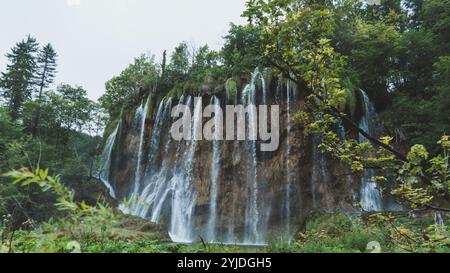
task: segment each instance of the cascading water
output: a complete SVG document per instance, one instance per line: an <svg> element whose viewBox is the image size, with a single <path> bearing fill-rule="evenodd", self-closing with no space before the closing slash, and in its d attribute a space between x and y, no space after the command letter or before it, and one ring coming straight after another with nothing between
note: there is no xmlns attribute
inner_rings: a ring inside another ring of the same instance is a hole
<svg viewBox="0 0 450 273"><path fill-rule="evenodd" d="M326 163L325 159L319 148L319 142L318 137L314 136L312 140L312 166L311 181L312 203L312 208L319 208L320 204L318 198L318 191L321 186L326 186L326 184L320 184L327 178Z"/></svg>
<svg viewBox="0 0 450 273"><path fill-rule="evenodd" d="M299 158L308 154L308 150L300 145L292 124L294 112L300 104L294 102L293 84L288 81L279 85L276 93L271 100L282 102L286 93L286 112L286 129L285 148L272 153L257 152L258 143L257 139L258 123L256 105L267 104L267 87L262 74L256 69L249 83L242 91L240 101L247 109L245 120L247 141L223 141L213 140L211 145L202 141L200 136L203 123L202 98L181 97L178 103L187 106L191 111L191 115L183 115L182 119L191 125L186 132L193 139L177 141L171 137L172 113L172 99L162 101L154 112L153 124L146 124L146 117L148 102L137 109L132 126L128 126L132 133L121 132L119 146L130 151L136 150L137 140L139 140L136 162L131 162L132 173L121 170L111 170L111 179L107 171L111 168L111 157L118 128L107 139L103 156L102 182L114 181L114 185L120 185L116 192L119 196L127 196L120 207L125 212L166 225L174 242L191 242L200 236L210 242L239 243L257 245L266 243L268 234L275 232L292 235L294 224L302 220L302 209L309 206L301 200L310 193L303 192L301 183L310 183L313 197L313 208L329 208L338 206L331 196L333 190L331 183L343 183L332 180L333 162L316 148L320 143L320 137L312 139L312 155L311 180L302 180L299 174L308 172L299 163ZM373 128L374 114L367 97L365 100L367 112L360 124L369 131ZM373 192L379 194L378 190L367 183L374 174L364 173L362 193ZM373 207L379 201L370 194L360 194L362 198ZM119 180L117 174L125 174L131 176L129 184ZM222 105L219 97L212 96L210 104L217 106ZM342 138L346 138L342 123L337 130ZM121 160L120 155L113 155L119 168ZM145 141L146 131L152 131L151 136ZM217 127L219 120L214 118L211 122ZM126 189L128 185L128 192L118 192L118 189ZM351 178L345 185L352 185ZM133 167L136 163L136 171Z"/></svg>
<svg viewBox="0 0 450 273"><path fill-rule="evenodd" d="M159 222L162 214L163 204L171 190L171 188L167 186L166 180L169 176L170 166L170 154L172 143L172 138L168 136L164 148L163 161L160 170L153 169L155 173L151 173L151 187L149 186L146 190L147 202L153 204L151 215L150 219L154 222ZM172 108L172 100L169 100L165 110L165 115L164 122L170 121L170 116ZM147 216L148 210L141 214Z"/></svg>
<svg viewBox="0 0 450 273"><path fill-rule="evenodd" d="M133 190L129 200L124 200L131 203L129 204L125 204L126 202L121 203L119 206L120 209L126 213L132 213L136 208L140 202L143 202L138 198L139 194L142 172L142 166L144 143L145 139L144 138L146 118L147 118L148 105L150 100L150 95L145 103L138 108L135 113L134 120L134 124L139 131L139 141L138 154L136 162L136 166L134 178Z"/></svg>
<svg viewBox="0 0 450 273"><path fill-rule="evenodd" d="M358 198L358 194L356 190L352 187L353 182L353 176L351 170L349 166L343 166L342 168L346 169L346 173L347 173L345 176L346 184L350 189L351 187L352 197L352 203L356 203L355 204L359 202ZM343 122L342 119L338 119L337 122L336 127L336 131L338 135L341 140L347 140L347 135L345 127Z"/></svg>
<svg viewBox="0 0 450 273"><path fill-rule="evenodd" d="M267 105L267 88L266 83L264 77L264 75L257 70L256 69L256 73L258 73L261 79L262 87L262 105Z"/></svg>
<svg viewBox="0 0 450 273"><path fill-rule="evenodd" d="M221 164L220 143L220 131L218 128L222 126L220 118L216 115L214 118L214 129L213 152L213 160L211 164L210 192L210 204L209 208L210 212L209 220L207 226L207 239L211 242L216 239L217 213L218 184L218 181L220 173ZM220 101L215 95L212 99L211 103L215 108L216 113L221 111L220 106Z"/></svg>
<svg viewBox="0 0 450 273"><path fill-rule="evenodd" d="M171 167L175 168L177 166L171 166L170 161L170 153L173 141L169 136L167 139L164 148L163 160L159 169L154 166L149 167L149 172L146 176L147 185L143 191L142 197L148 205L139 212L140 217L148 217L154 222L159 222L163 212L163 206L172 192L173 192L174 180L171 180ZM159 124L161 125L170 121L170 116L172 108L172 100L169 100L164 110L164 117ZM163 133L161 128L155 131L151 138L162 138ZM181 145L178 145L176 158L184 159L181 153ZM157 150L150 149L150 154L156 154ZM179 101L184 102L183 98ZM189 97L188 106L190 103L190 99ZM156 144L154 149L157 149Z"/></svg>
<svg viewBox="0 0 450 273"><path fill-rule="evenodd" d="M150 143L149 154L149 163L148 165L151 172L155 166L156 157L159 147L161 136L161 129L163 125L164 111L164 100L162 100L159 105L153 127L153 131ZM137 181L138 185L135 185L134 196L134 202L131 207L132 209L131 213L142 217L146 217L146 214L151 203L147 196L152 184L150 186L139 176L140 181ZM144 153L142 145L143 145L143 132L142 130L140 149L140 159L137 160L142 160L143 154ZM141 192L142 185L144 185L145 189Z"/></svg>
<svg viewBox="0 0 450 273"><path fill-rule="evenodd" d="M326 207L328 204L322 202L320 198L323 194L328 195L331 193L331 180L330 173L328 167L328 160L323 151L319 147L322 142L322 136L312 136L312 144L311 149L312 157L311 182L312 207L316 209L322 207ZM322 117L320 113L314 118L319 119Z"/></svg>
<svg viewBox="0 0 450 273"><path fill-rule="evenodd" d="M291 196L290 198L292 187L292 182L291 175L292 169L290 163L290 156L292 148L290 138L292 128L291 127L291 84L290 80L287 80L286 93L286 104L287 110L286 108L287 114L286 122L287 132L287 138L286 142L287 148L286 157L287 155L286 162L286 177L287 181L286 188L285 200L286 220L286 228L288 236L290 237L291 229Z"/></svg>
<svg viewBox="0 0 450 273"><path fill-rule="evenodd" d="M263 236L261 233L261 215L258 204L258 175L257 164L258 162L256 150L257 128L256 99L257 81L259 77L263 82L264 80L261 73L257 70L256 70L252 77L251 81L244 89L242 93L242 103L249 109L248 114L248 119L246 120L248 136L248 139L245 143L245 148L248 158L247 165L248 163L248 169L247 188L248 198L245 216L245 231L244 242L249 244L254 243L263 243Z"/></svg>
<svg viewBox="0 0 450 273"><path fill-rule="evenodd" d="M364 211L382 211L382 200L381 193L378 187L378 185L373 179L377 173L372 169L365 169L362 176L361 181L361 191L360 196L362 207ZM360 128L371 135L375 135L375 110L368 96L365 92L361 90L364 102L364 114L359 124ZM359 139L360 143L367 141L367 140L364 136L360 134Z"/></svg>
<svg viewBox="0 0 450 273"><path fill-rule="evenodd" d="M435 212L434 216L435 226L436 226L436 230L440 228L439 227L445 226L445 222L442 216L441 212Z"/></svg>
<svg viewBox="0 0 450 273"><path fill-rule="evenodd" d="M130 209L125 211L138 216L148 218L154 222L160 222L165 209L165 204L170 203L170 213L169 232L174 242L190 242L193 240L192 229L192 217L194 209L195 199L195 194L192 183L193 177L194 156L196 151L201 119L201 110L202 104L201 99L196 99L195 104L194 115L192 121L193 125L191 133L192 141L179 142L176 151L176 160L171 166L170 157L170 151L174 142L171 137L166 137L166 142L164 148L163 160L159 168L157 157L160 144L163 137L163 130L164 126L170 119L172 107L172 100L169 100L165 105L163 100L158 109L155 120L149 150L149 165L146 170L146 174L143 179L145 187L139 195L139 202ZM192 97L188 97L186 103L187 107L191 105ZM179 102L184 103L184 97Z"/></svg>
<svg viewBox="0 0 450 273"><path fill-rule="evenodd" d="M174 241L183 242L192 242L194 238L192 232L192 218L194 210L195 198L195 192L193 187L194 169L194 158L198 143L201 138L202 110L202 98L194 98L194 113L192 123L192 127L191 140L183 161L183 169L180 171L172 178L173 182L173 188L171 213L170 234Z"/></svg>
<svg viewBox="0 0 450 273"><path fill-rule="evenodd" d="M105 145L104 150L102 154L102 162L104 162L99 173L99 178L104 184L108 189L111 196L115 199L116 199L116 195L114 190L109 181L110 177L111 162L112 152L116 138L119 128L119 124L118 124L115 129L112 133L108 138Z"/></svg>
<svg viewBox="0 0 450 273"><path fill-rule="evenodd" d="M157 164L156 163L158 159L158 152L160 144L162 138L161 135L164 124L164 120L167 116L167 112L171 107L171 100L169 100L167 104L169 107L165 107L164 99L162 100L159 105L158 109L154 123L153 128L148 155L149 156L148 161L148 169L145 171L151 173Z"/></svg>

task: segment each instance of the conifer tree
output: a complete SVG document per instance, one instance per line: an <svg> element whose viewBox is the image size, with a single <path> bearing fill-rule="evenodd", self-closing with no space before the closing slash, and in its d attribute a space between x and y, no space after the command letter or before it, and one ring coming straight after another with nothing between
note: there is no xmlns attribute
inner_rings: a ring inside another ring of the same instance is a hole
<svg viewBox="0 0 450 273"><path fill-rule="evenodd" d="M36 82L36 73L37 69L36 54L38 50L38 44L35 38L29 36L17 44L6 56L10 63L7 65L6 72L2 73L0 84L2 88L2 95L8 104L9 112L13 120L17 120L20 112L25 101L31 98Z"/></svg>
<svg viewBox="0 0 450 273"><path fill-rule="evenodd" d="M42 97L44 89L49 87L53 83L55 76L57 64L56 63L57 54L51 44L48 44L42 48L39 53L37 61L38 61L37 82L39 90L37 101L38 103L37 107L37 112L33 126L32 131L34 136L38 131L39 126L41 111Z"/></svg>
<svg viewBox="0 0 450 273"><path fill-rule="evenodd" d="M164 50L163 55L162 63L161 65L161 69L162 73L160 74L163 76L161 76L164 81L166 74L167 58L167 50Z"/></svg>

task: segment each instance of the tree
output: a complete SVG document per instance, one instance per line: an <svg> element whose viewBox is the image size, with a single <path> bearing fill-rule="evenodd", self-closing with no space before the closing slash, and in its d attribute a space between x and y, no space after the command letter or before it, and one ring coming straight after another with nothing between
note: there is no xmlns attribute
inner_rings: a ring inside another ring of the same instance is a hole
<svg viewBox="0 0 450 273"><path fill-rule="evenodd" d="M166 77L167 58L167 50L164 50L163 55L163 57L161 65L161 77L164 81Z"/></svg>
<svg viewBox="0 0 450 273"><path fill-rule="evenodd" d="M382 109L383 106L386 106L386 102L389 98L389 92L401 81L399 78L399 53L401 49L401 35L394 26L381 22L374 23L361 23L357 25L354 37L352 41L353 47L349 57L349 63L354 71L359 82L359 86L364 89L375 102L378 109Z"/></svg>
<svg viewBox="0 0 450 273"><path fill-rule="evenodd" d="M206 45L199 47L194 56L194 61L190 69L188 79L201 82L205 80L205 77L212 73L212 69L217 67L218 65L219 53L209 49L209 45Z"/></svg>
<svg viewBox="0 0 450 273"><path fill-rule="evenodd" d="M39 53L38 58L38 71L37 75L39 83L38 84L39 90L38 99L37 97L38 103L38 107L35 119L32 130L34 137L38 131L40 119L41 111L41 106L40 108L44 88L48 88L53 82L55 77L56 69L57 64L56 63L57 54L53 48L51 44L47 44L47 45L43 47Z"/></svg>
<svg viewBox="0 0 450 273"><path fill-rule="evenodd" d="M14 145L18 142L14 142L20 140L22 131L23 128L15 122L11 120L12 119L4 107L0 107L0 132L1 130L0 139L0 171L4 171L13 166L17 163L24 166L28 163L21 153L20 156L14 148L20 145ZM14 157L11 157L12 153L14 149Z"/></svg>
<svg viewBox="0 0 450 273"><path fill-rule="evenodd" d="M128 66L119 76L115 76L105 84L106 92L99 100L101 105L110 116L112 120L117 119L123 108L130 107L141 102L141 98L147 95L154 90L158 82L159 75L159 71L154 61L154 57L150 57L146 55L142 55L135 59L133 63Z"/></svg>
<svg viewBox="0 0 450 273"><path fill-rule="evenodd" d="M348 164L355 173L371 168L382 169L385 175L374 178L381 183L390 183L395 187L390 193L398 197L406 208L413 210L450 211L446 206L448 202L441 206L441 199L449 200L450 190L450 168L448 150L450 146L449 137L444 135L440 141L441 151L439 155L432 157L424 146L419 144L414 144L406 155L392 145L393 138L389 136L379 138L364 131L338 107L345 102L345 92L341 84L344 79L343 71L346 65L342 56L335 51L330 42L334 32L334 23L329 8L319 4L310 4L305 1L284 1L272 0L266 1L252 0L247 3L247 10L245 14L249 20L260 28L262 45L265 56L280 73L298 83L303 82L306 87L306 97L304 110L295 115L305 124L307 133L320 135L323 142L319 147L333 156ZM432 244L446 244L446 238L432 229L421 231L420 237L426 239L421 241L414 240L408 241L412 246ZM339 119L369 141L361 143L352 139L341 139L334 130ZM447 62L444 58L438 66L439 78L447 74Z"/></svg>
<svg viewBox="0 0 450 273"><path fill-rule="evenodd" d="M446 53L450 50L450 0L430 0L423 3L422 14L423 22L424 26L431 30L436 36L436 40L441 48L441 52Z"/></svg>
<svg viewBox="0 0 450 273"><path fill-rule="evenodd" d="M82 131L83 127L90 119L90 115L93 108L93 102L87 98L87 93L82 87L78 86L74 87L66 84L63 84L57 87L57 94L53 97L53 101L56 106L61 126L69 131L74 130Z"/></svg>
<svg viewBox="0 0 450 273"><path fill-rule="evenodd" d="M209 67L212 65L211 61L213 61L209 59L210 55L209 56L210 51L208 45L203 45L205 46L200 47L197 51L194 58L194 61L192 69L204 69Z"/></svg>
<svg viewBox="0 0 450 273"><path fill-rule="evenodd" d="M25 101L31 98L35 85L37 66L35 53L38 51L38 45L35 38L29 36L17 44L6 56L10 62L7 66L6 72L2 74L1 86L3 90L3 95L8 104L10 114L14 121L19 118L19 114Z"/></svg>
<svg viewBox="0 0 450 273"><path fill-rule="evenodd" d="M419 28L423 24L421 11L426 0L407 0L403 2L406 8L409 12L408 16L409 20L409 26L412 28Z"/></svg>
<svg viewBox="0 0 450 273"><path fill-rule="evenodd" d="M171 60L168 69L169 72L174 80L180 81L184 80L186 76L189 71L190 66L189 65L189 51L187 43L183 42L178 45L174 50L174 51L171 56Z"/></svg>
<svg viewBox="0 0 450 273"><path fill-rule="evenodd" d="M228 71L229 76L235 76L249 74L253 72L256 66L263 65L262 60L263 55L260 47L259 34L258 29L251 25L240 26L240 25L231 24L228 34L224 37L225 41L224 45L221 51L221 53L225 66Z"/></svg>
<svg viewBox="0 0 450 273"><path fill-rule="evenodd" d="M361 71L367 75L371 72L382 80L385 79L390 85L390 92L385 100L371 96L386 106L383 117L387 125L404 135L408 144L413 145L419 143L425 145L431 152L438 152L441 148L435 143L444 133L448 133L450 129L448 119L448 100L442 92L445 82L440 75L444 75L445 58L448 54L449 41L448 37L449 23L448 19L449 11L445 1L433 1L412 0L405 1L409 22L408 29L403 32L397 31L399 39L388 38L384 44L393 46L393 40L397 45L395 50L389 50L387 61L373 63L372 67ZM383 44L377 42L374 52L378 52L384 48ZM382 24L386 25L384 32L389 28L395 28L395 26L383 20ZM384 72L375 68L376 65L390 68ZM376 82L369 77L365 77L367 83ZM358 49L368 53L363 45ZM373 73L377 70L384 73ZM361 63L371 63L362 60ZM380 40L374 37L373 41ZM371 89L375 90L373 83Z"/></svg>

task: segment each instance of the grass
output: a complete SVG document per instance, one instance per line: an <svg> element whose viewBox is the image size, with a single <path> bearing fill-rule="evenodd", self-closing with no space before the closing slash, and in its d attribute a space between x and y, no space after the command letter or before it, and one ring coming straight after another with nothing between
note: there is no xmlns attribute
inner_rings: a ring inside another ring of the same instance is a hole
<svg viewBox="0 0 450 273"><path fill-rule="evenodd" d="M85 253L367 253L372 252L366 248L370 242L377 242L381 248L381 252L406 252L402 248L395 244L390 236L390 230L376 225L369 224L357 216L349 216L340 212L333 214L316 214L309 218L301 232L290 243L287 239L280 237L271 241L267 247L251 247L236 245L206 244L198 243L190 245L171 243L168 235L164 228L160 226L135 217L120 214L114 219L103 225L95 224L94 219L90 219L77 223L61 220L45 223L30 231L17 231L13 241L12 253L66 253L74 250L68 247L74 243L79 244L81 251ZM411 220L410 225L417 226L422 225L426 226L431 222L429 218ZM449 252L448 247L442 246L435 252ZM1 248L5 252L5 245ZM403 219L403 224L407 221Z"/></svg>

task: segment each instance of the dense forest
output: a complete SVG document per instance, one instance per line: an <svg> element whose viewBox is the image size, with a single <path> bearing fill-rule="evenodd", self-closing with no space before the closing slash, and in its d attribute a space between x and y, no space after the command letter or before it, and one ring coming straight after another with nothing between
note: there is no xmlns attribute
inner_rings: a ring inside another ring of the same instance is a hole
<svg viewBox="0 0 450 273"><path fill-rule="evenodd" d="M350 217L340 212L332 214L313 213L303 225L298 227L292 242L280 238L257 250L263 252L367 252L366 245L373 240L382 244L384 252L448 252L450 244L449 212L450 176L449 166L450 130L450 0L382 0L380 5L371 5L357 0L248 0L243 15L249 21L244 25L231 24L220 51L211 50L208 45L196 47L184 41L162 56L139 56L119 74L105 83L105 92L98 102L91 101L83 87L53 82L58 69L58 54L51 44L42 45L32 36L24 37L5 54L8 64L0 77L0 173L4 173L0 180L0 253L63 252L243 252L255 250L237 246L225 246L203 243L188 245L173 245L163 227L139 218L123 214L98 177L103 147L120 120L141 105L149 96L159 101L189 95L203 95L226 94L232 104L255 68L269 69L272 76L291 80L301 87L300 96L306 106L292 117L304 124L308 133L322 136L321 149L350 167L353 173L360 173L367 169L384 169L383 175L375 177L378 183L392 186L391 193L397 197L405 209L401 212L364 213ZM359 88L365 90L373 103L383 128L383 136L370 136L351 119L361 115L357 97ZM332 128L339 121L343 121L348 128L367 137L365 143L339 138Z"/></svg>

